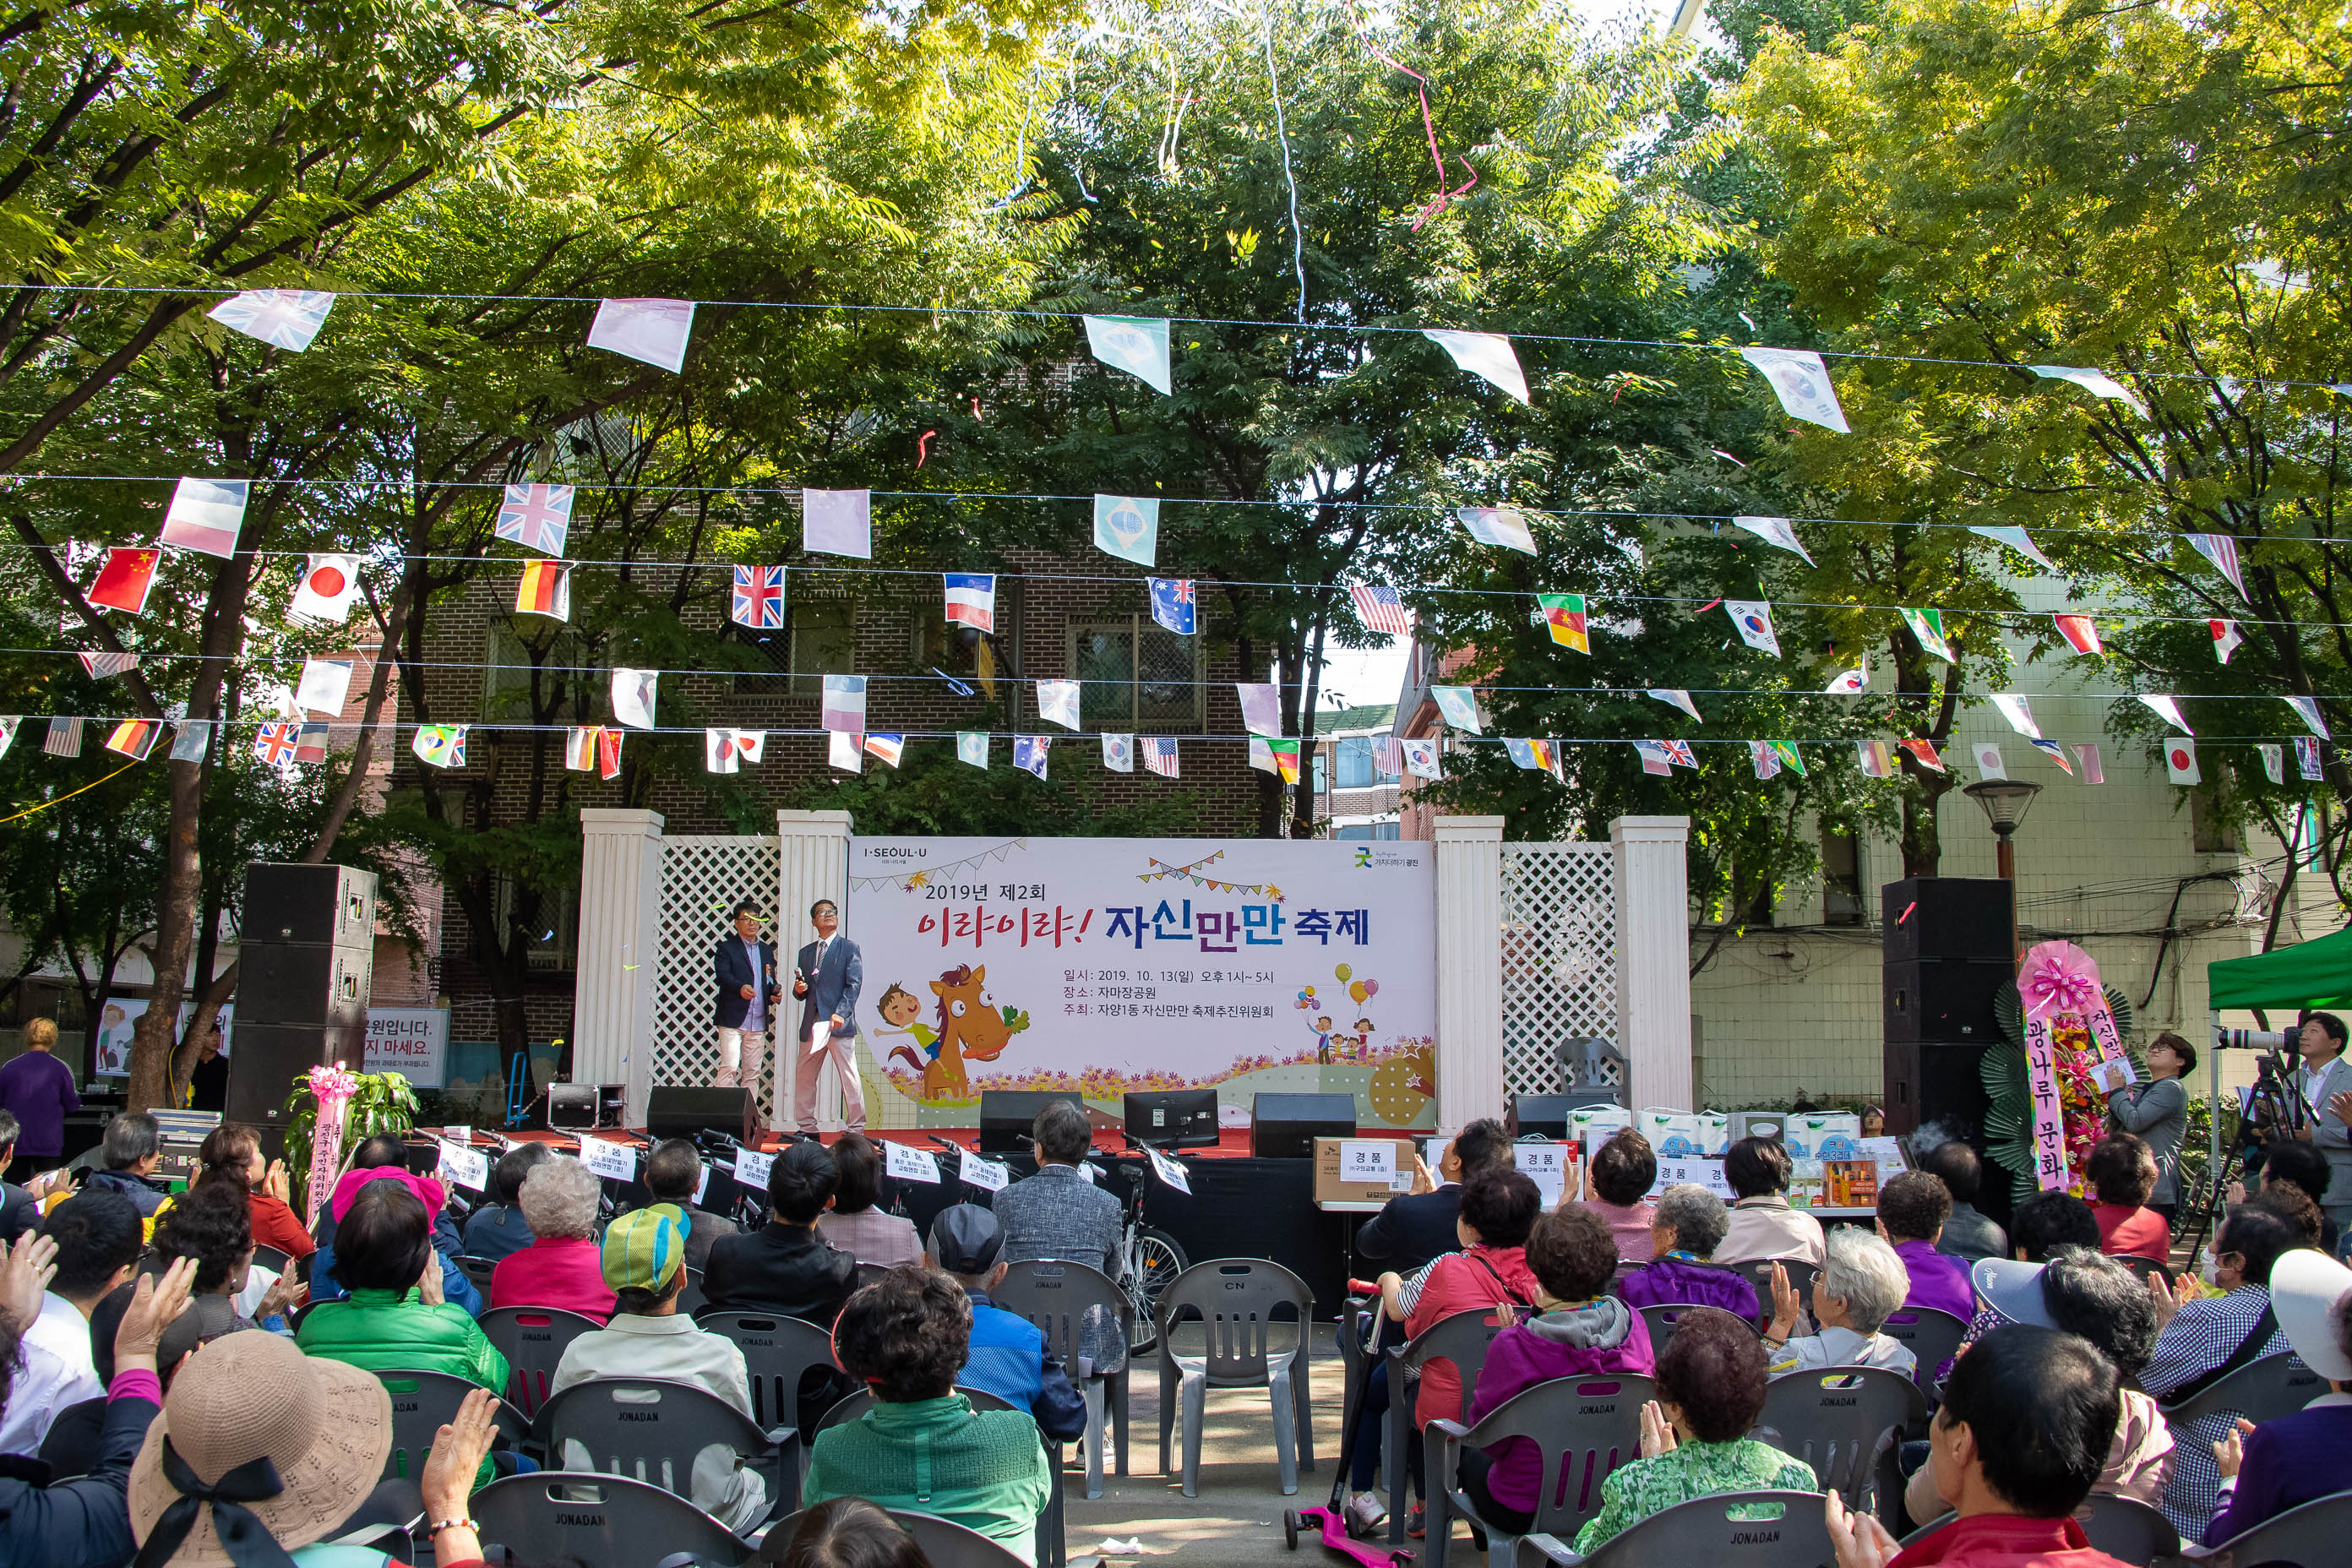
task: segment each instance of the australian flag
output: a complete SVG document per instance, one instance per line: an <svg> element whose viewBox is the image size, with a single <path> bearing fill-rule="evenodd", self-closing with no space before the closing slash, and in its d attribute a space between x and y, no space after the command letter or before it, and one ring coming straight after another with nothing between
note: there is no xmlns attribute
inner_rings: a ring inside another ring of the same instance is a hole
<svg viewBox="0 0 2352 1568"><path fill-rule="evenodd" d="M1194 581L1188 579L1164 579L1148 577L1153 617L1156 623L1177 635L1192 636L1197 630Z"/></svg>
<svg viewBox="0 0 2352 1568"><path fill-rule="evenodd" d="M737 624L759 629L780 629L784 624L786 567L780 565L738 565L734 567L730 618Z"/></svg>

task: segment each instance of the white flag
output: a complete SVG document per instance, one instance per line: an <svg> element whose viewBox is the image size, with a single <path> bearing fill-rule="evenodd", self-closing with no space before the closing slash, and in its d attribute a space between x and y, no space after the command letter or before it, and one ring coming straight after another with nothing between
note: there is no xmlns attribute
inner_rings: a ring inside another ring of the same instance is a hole
<svg viewBox="0 0 2352 1568"><path fill-rule="evenodd" d="M866 731L866 678L860 675L825 675L823 679L820 717L822 728L836 734L862 735Z"/></svg>
<svg viewBox="0 0 2352 1568"><path fill-rule="evenodd" d="M1759 516L1736 516L1733 521L1736 526L1779 548L1797 554L1811 565L1815 564L1795 532L1792 524L1786 518Z"/></svg>
<svg viewBox="0 0 2352 1568"><path fill-rule="evenodd" d="M1675 707L1696 720L1702 718L1688 690L1681 689L1646 689L1646 695L1667 705Z"/></svg>
<svg viewBox="0 0 2352 1568"><path fill-rule="evenodd" d="M1432 739L1412 739L1402 742L1404 770L1414 776L1428 779L1438 779L1442 773L1437 742Z"/></svg>
<svg viewBox="0 0 2352 1568"><path fill-rule="evenodd" d="M1447 330L1423 329L1423 336L1445 350L1459 368L1470 372L1503 390L1525 405L1531 401L1524 374L1509 338L1499 334Z"/></svg>
<svg viewBox="0 0 2352 1568"><path fill-rule="evenodd" d="M802 492L803 511L803 548L809 551L870 560L873 556L869 489L827 490L804 488Z"/></svg>
<svg viewBox="0 0 2352 1568"><path fill-rule="evenodd" d="M2209 621L2218 662L2226 666L2231 654L2244 640L2234 620L2227 618L2216 618Z"/></svg>
<svg viewBox="0 0 2352 1568"><path fill-rule="evenodd" d="M1977 742L1972 747L1974 761L1983 779L2004 779L2008 777L1999 744L1989 742Z"/></svg>
<svg viewBox="0 0 2352 1568"><path fill-rule="evenodd" d="M1265 736L1279 736L1282 732L1280 687L1274 683L1237 683L1235 687L1245 728L1252 733Z"/></svg>
<svg viewBox="0 0 2352 1568"><path fill-rule="evenodd" d="M1849 428L1837 401L1832 382L1821 355L1813 352L1762 347L1742 349L1742 356L1769 380L1787 414L1844 434Z"/></svg>
<svg viewBox="0 0 2352 1568"><path fill-rule="evenodd" d="M608 299L601 301L586 339L588 344L676 373L681 372L693 321L695 301L656 298Z"/></svg>
<svg viewBox="0 0 2352 1568"><path fill-rule="evenodd" d="M2012 525L1970 525L1969 531L1979 535L2003 543L2046 570L2054 573L2058 570L2027 534L2023 527Z"/></svg>
<svg viewBox="0 0 2352 1568"><path fill-rule="evenodd" d="M2124 401L2144 418L2147 411L2137 397L2105 373L2097 369L2057 365L2033 364L2027 367L2037 375L2046 379L2061 379L2081 386L2098 396Z"/></svg>
<svg viewBox="0 0 2352 1568"><path fill-rule="evenodd" d="M611 674L610 698L614 718L619 724L635 729L650 730L656 728L655 713L658 671L616 667Z"/></svg>
<svg viewBox="0 0 2352 1568"><path fill-rule="evenodd" d="M1537 548L1526 520L1520 512L1511 508L1463 507L1455 509L1457 521L1475 539L1483 543L1510 549L1532 555L1537 553Z"/></svg>
<svg viewBox="0 0 2352 1568"><path fill-rule="evenodd" d="M354 667L352 660L306 659L296 688L295 701L297 708L307 713L339 715L347 702Z"/></svg>
<svg viewBox="0 0 2352 1568"><path fill-rule="evenodd" d="M961 731L957 733L957 750L959 762L985 770L990 765L991 733L987 731Z"/></svg>
<svg viewBox="0 0 2352 1568"><path fill-rule="evenodd" d="M2176 698L2172 696L2143 695L2138 698L2140 701L2184 732L2193 735L2195 731L2182 714Z"/></svg>
<svg viewBox="0 0 2352 1568"><path fill-rule="evenodd" d="M2330 738L2330 731L2321 714L2316 699L2304 696L2288 696L2284 699L2295 711L2314 735L2321 739Z"/></svg>
<svg viewBox="0 0 2352 1568"><path fill-rule="evenodd" d="M2273 784L2284 784L2284 747L2275 743L2263 743L2257 746L2263 759L2263 769L2268 781Z"/></svg>
<svg viewBox="0 0 2352 1568"><path fill-rule="evenodd" d="M243 291L212 308L208 316L236 331L291 353L305 352L320 330L336 297L332 292L269 289Z"/></svg>
<svg viewBox="0 0 2352 1568"><path fill-rule="evenodd" d="M248 502L250 481L181 478L175 488L158 538L163 544L226 558L233 555Z"/></svg>
<svg viewBox="0 0 2352 1568"><path fill-rule="evenodd" d="M1868 671L1865 660L1853 668L1835 675L1824 689L1824 692L1830 694L1856 694L1866 690L1868 683Z"/></svg>
<svg viewBox="0 0 2352 1568"><path fill-rule="evenodd" d="M1074 731L1080 728L1080 708L1081 682L1075 680L1040 680L1036 682L1037 708L1039 718Z"/></svg>
<svg viewBox="0 0 2352 1568"><path fill-rule="evenodd" d="M1164 319L1087 315L1083 318L1091 353L1099 362L1131 374L1162 395L1172 393L1168 323Z"/></svg>
<svg viewBox="0 0 2352 1568"><path fill-rule="evenodd" d="M728 728L706 728L706 771L714 773L737 773L742 763L760 763L763 753L765 732Z"/></svg>
<svg viewBox="0 0 2352 1568"><path fill-rule="evenodd" d="M213 724L207 721L183 720L178 722L170 756L172 760L202 763L208 753ZM0 739L0 752L5 752L5 741ZM11 733L16 721L10 719Z"/></svg>
<svg viewBox="0 0 2352 1568"><path fill-rule="evenodd" d="M862 773L862 737L856 733L835 731L828 734L828 763L833 768L855 773Z"/></svg>
<svg viewBox="0 0 2352 1568"><path fill-rule="evenodd" d="M1103 764L1107 770L1123 773L1132 773L1134 769L1133 736L1129 734L1106 732L1101 737Z"/></svg>
<svg viewBox="0 0 2352 1568"><path fill-rule="evenodd" d="M2034 739L2042 738L2042 733L2032 714L2026 696L2018 694L1991 694L1989 700L2019 734Z"/></svg>

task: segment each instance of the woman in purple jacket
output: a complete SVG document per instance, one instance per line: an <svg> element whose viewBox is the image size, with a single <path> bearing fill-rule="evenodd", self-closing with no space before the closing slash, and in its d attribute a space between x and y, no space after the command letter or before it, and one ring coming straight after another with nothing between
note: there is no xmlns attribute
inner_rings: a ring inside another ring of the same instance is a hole
<svg viewBox="0 0 2352 1568"><path fill-rule="evenodd" d="M1540 1287L1538 1315L1496 1334L1477 1379L1469 1415L1474 1423L1528 1386L1555 1379L1617 1373L1654 1375L1654 1357L1646 1325L1636 1310L1605 1293L1619 1258L1607 1221L1580 1204L1570 1203L1539 1218L1526 1245L1526 1258ZM1524 1534L1532 1523L1541 1483L1541 1450L1528 1438L1508 1438L1486 1450L1465 1449L1459 1477L1481 1520L1511 1533Z"/></svg>
<svg viewBox="0 0 2352 1568"><path fill-rule="evenodd" d="M1752 1282L1742 1273L1707 1261L1728 1230L1728 1211L1722 1201L1706 1189L1692 1184L1670 1187L1658 1200L1653 1228L1654 1259L1620 1280L1617 1293L1631 1308L1670 1304L1711 1305L1756 1322L1759 1306Z"/></svg>

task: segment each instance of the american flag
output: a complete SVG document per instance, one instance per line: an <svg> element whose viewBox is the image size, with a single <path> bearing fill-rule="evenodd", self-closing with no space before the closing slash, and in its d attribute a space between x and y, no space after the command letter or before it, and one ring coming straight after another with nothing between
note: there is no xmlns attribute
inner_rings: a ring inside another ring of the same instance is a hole
<svg viewBox="0 0 2352 1568"><path fill-rule="evenodd" d="M68 757L79 757L81 753L83 720L77 718L50 718L43 749L48 754Z"/></svg>
<svg viewBox="0 0 2352 1568"><path fill-rule="evenodd" d="M1368 629L1397 636L1410 636L1411 626L1398 591L1391 586L1380 584L1355 584L1349 591L1360 616Z"/></svg>
<svg viewBox="0 0 2352 1568"><path fill-rule="evenodd" d="M1402 742L1394 735L1375 738L1373 750L1376 770L1380 774L1391 777L1401 776L1403 766L1403 754Z"/></svg>
<svg viewBox="0 0 2352 1568"><path fill-rule="evenodd" d="M1169 778L1179 778L1179 746L1177 739L1148 737L1139 742L1141 758L1149 772Z"/></svg>
<svg viewBox="0 0 2352 1568"><path fill-rule="evenodd" d="M563 553L575 493L574 486L505 485L502 502L495 525L496 536L557 557Z"/></svg>
<svg viewBox="0 0 2352 1568"><path fill-rule="evenodd" d="M784 624L786 568L782 565L762 566L737 564L733 570L733 587L730 617L734 623L759 629L780 629Z"/></svg>
<svg viewBox="0 0 2352 1568"><path fill-rule="evenodd" d="M281 769L294 763L299 745L300 724L291 721L263 722L257 732L253 747L254 755L269 766Z"/></svg>

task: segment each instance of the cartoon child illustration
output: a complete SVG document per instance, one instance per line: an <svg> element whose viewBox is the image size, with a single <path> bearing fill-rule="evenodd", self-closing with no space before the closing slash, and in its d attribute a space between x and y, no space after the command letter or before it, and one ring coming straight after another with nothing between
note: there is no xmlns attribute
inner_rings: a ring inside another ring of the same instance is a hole
<svg viewBox="0 0 2352 1568"><path fill-rule="evenodd" d="M904 1059L914 1071L921 1075L940 1053L938 1032L920 1022L921 1004L917 997L895 983L889 985L877 1002L877 1010L884 1021L895 1027L877 1030L877 1036L901 1035L912 1037L922 1054L903 1045L891 1048L890 1059Z"/></svg>

